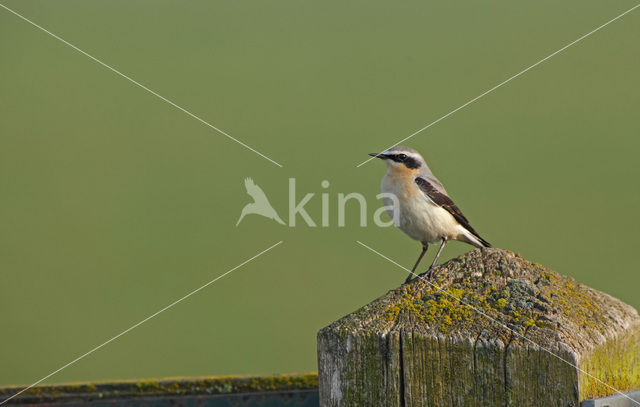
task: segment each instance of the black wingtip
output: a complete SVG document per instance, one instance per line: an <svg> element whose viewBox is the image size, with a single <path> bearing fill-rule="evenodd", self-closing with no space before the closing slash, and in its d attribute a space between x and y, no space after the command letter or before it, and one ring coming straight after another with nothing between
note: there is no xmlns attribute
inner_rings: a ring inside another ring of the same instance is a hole
<svg viewBox="0 0 640 407"><path fill-rule="evenodd" d="M469 226L467 229L473 236L477 241L478 242L471 243L477 247L491 248L492 246L489 242L484 239L474 230Z"/></svg>
<svg viewBox="0 0 640 407"><path fill-rule="evenodd" d="M487 248L491 248L492 246L491 244L479 236L477 234L476 236L480 241L482 243L483 247Z"/></svg>

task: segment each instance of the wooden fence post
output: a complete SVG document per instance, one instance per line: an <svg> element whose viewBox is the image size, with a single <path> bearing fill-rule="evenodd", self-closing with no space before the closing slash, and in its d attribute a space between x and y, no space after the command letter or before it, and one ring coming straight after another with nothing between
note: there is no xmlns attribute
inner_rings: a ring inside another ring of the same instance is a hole
<svg viewBox="0 0 640 407"><path fill-rule="evenodd" d="M437 268L431 285L423 281L415 281L400 287L318 332L318 354L320 406L370 406L577 406L584 400L640 388L640 319L635 309L608 295L580 284L508 251L497 249L477 249Z"/></svg>

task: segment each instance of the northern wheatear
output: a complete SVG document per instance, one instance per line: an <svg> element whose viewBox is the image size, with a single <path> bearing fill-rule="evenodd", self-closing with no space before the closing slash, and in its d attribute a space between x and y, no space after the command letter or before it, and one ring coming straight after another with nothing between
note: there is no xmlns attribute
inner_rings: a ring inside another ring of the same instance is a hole
<svg viewBox="0 0 640 407"><path fill-rule="evenodd" d="M411 280L417 267L427 250L429 243L441 242L440 247L431 265L427 271L427 278L431 278L431 271L448 240L457 240L479 247L492 247L471 226L466 218L447 194L442 184L433 174L420 154L412 148L401 146L395 146L382 153L370 153L369 155L382 159L387 163L388 169L381 183L381 189L383 193L390 193L396 195L400 208L395 207L392 198L383 197L383 203L392 219L398 219L398 227L410 237L422 243L423 249L405 283ZM396 218L395 210L399 211Z"/></svg>

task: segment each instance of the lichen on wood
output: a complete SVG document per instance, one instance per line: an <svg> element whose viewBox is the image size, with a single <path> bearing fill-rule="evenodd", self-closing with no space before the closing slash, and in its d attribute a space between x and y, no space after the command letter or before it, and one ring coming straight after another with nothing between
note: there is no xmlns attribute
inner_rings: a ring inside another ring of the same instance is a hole
<svg viewBox="0 0 640 407"><path fill-rule="evenodd" d="M478 406L511 405L524 406L553 405L576 406L581 400L613 394L614 390L628 391L640 387L640 318L633 308L606 294L590 288L509 251L498 249L477 249L437 267L432 282L420 280L403 285L320 331L318 335L320 397L322 406L345 406L368 405L374 400L380 405L445 405Z"/></svg>
<svg viewBox="0 0 640 407"><path fill-rule="evenodd" d="M126 380L103 382L85 382L34 386L11 401L17 403L29 403L58 402L66 400L82 400L86 402L97 399L124 399L140 397L203 395L242 393L299 390L312 390L318 388L317 373L305 373L303 374L291 374L260 376L216 376L194 377L178 377L154 379ZM24 388L19 386L7 386L0 389L0 401L12 396Z"/></svg>

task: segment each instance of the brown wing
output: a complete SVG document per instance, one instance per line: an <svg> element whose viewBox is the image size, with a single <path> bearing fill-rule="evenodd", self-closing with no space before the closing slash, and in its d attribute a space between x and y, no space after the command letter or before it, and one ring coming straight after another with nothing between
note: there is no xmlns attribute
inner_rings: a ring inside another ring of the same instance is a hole
<svg viewBox="0 0 640 407"><path fill-rule="evenodd" d="M456 204L452 201L450 197L435 188L430 182L423 178L417 177L414 181L422 191L424 193L437 205L448 211L463 227L476 236L480 237L471 226L466 218Z"/></svg>

